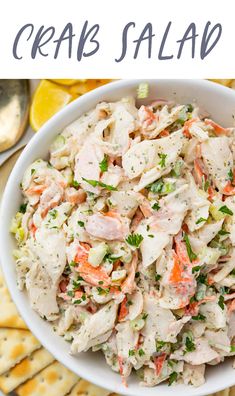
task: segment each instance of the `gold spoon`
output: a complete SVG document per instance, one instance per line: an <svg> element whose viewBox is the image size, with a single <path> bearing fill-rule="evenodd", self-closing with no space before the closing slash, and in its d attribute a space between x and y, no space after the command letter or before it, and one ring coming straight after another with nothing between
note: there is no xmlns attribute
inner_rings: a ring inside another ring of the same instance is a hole
<svg viewBox="0 0 235 396"><path fill-rule="evenodd" d="M7 79L0 79L0 153L4 151L8 150L16 144L23 134L26 128L28 120L29 104L30 97L29 90L29 84L28 80L22 79L23 80Z"/></svg>

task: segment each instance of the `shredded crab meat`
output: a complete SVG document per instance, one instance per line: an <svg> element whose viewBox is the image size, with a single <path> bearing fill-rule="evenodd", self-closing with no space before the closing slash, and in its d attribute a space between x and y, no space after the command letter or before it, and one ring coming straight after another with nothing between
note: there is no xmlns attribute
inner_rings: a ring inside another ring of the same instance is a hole
<svg viewBox="0 0 235 396"><path fill-rule="evenodd" d="M204 384L206 366L221 363L226 357L235 355L235 161L234 129L220 125L207 114L205 119L196 104L178 104L161 98L137 108L135 98L129 97L113 103L101 103L66 127L50 146L48 161L39 159L26 169L22 182L22 205L12 221L11 228L18 245L14 253L19 290L26 288L32 308L44 319L51 322L58 334L71 343L71 354L102 350L109 367L122 376L122 382L126 385L133 370L137 372L143 386L154 386L166 380L170 384L177 382L198 386Z"/></svg>

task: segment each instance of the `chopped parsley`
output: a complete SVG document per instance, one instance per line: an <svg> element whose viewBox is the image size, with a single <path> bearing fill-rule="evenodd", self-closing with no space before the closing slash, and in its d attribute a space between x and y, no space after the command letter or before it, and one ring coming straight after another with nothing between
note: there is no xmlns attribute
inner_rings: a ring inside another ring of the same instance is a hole
<svg viewBox="0 0 235 396"><path fill-rule="evenodd" d="M68 264L72 267L74 267L78 264L74 261L72 261Z"/></svg>
<svg viewBox="0 0 235 396"><path fill-rule="evenodd" d="M81 304L82 300L80 299L76 300L75 301L74 299L73 304L77 305Z"/></svg>
<svg viewBox="0 0 235 396"><path fill-rule="evenodd" d="M231 345L230 348L230 352L234 353L235 351L235 345Z"/></svg>
<svg viewBox="0 0 235 396"><path fill-rule="evenodd" d="M194 109L193 105L191 104L187 104L186 107L186 111L190 113L192 113Z"/></svg>
<svg viewBox="0 0 235 396"><path fill-rule="evenodd" d="M153 204L152 209L157 210L157 212L160 208L160 206L158 202L157 202Z"/></svg>
<svg viewBox="0 0 235 396"><path fill-rule="evenodd" d="M31 169L31 175L32 175L37 171L35 169Z"/></svg>
<svg viewBox="0 0 235 396"><path fill-rule="evenodd" d="M69 290L67 293L68 296L73 297L74 297L75 293L73 292L75 291Z"/></svg>
<svg viewBox="0 0 235 396"><path fill-rule="evenodd" d="M79 187L79 183L75 180L72 180L71 185L72 187L77 188Z"/></svg>
<svg viewBox="0 0 235 396"><path fill-rule="evenodd" d="M229 287L223 286L219 288L221 289L219 290L222 295L227 294L231 293L230 292L230 291Z"/></svg>
<svg viewBox="0 0 235 396"><path fill-rule="evenodd" d="M208 220L206 219L201 217L196 221L196 225L200 224L201 222L205 222Z"/></svg>
<svg viewBox="0 0 235 396"><path fill-rule="evenodd" d="M100 287L97 287L98 294L100 295L104 293L104 289Z"/></svg>
<svg viewBox="0 0 235 396"><path fill-rule="evenodd" d="M171 373L169 377L168 386L171 386L177 379L177 375L178 377L177 372L176 373L175 371Z"/></svg>
<svg viewBox="0 0 235 396"><path fill-rule="evenodd" d="M85 225L83 221L77 221L77 222L80 227L84 227L84 225Z"/></svg>
<svg viewBox="0 0 235 396"><path fill-rule="evenodd" d="M130 357L135 355L135 351L136 350L130 349L128 353L129 357Z"/></svg>
<svg viewBox="0 0 235 396"><path fill-rule="evenodd" d="M142 349L141 348L138 352L140 357L144 356L145 354L144 350Z"/></svg>
<svg viewBox="0 0 235 396"><path fill-rule="evenodd" d="M191 246L188 235L185 232L184 234L184 240L186 244L186 248L187 250L188 256L191 262L197 258L197 256L193 251L191 247Z"/></svg>
<svg viewBox="0 0 235 396"><path fill-rule="evenodd" d="M197 300L195 296L195 295L191 297L189 301L190 301L190 304L192 304L196 302Z"/></svg>
<svg viewBox="0 0 235 396"><path fill-rule="evenodd" d="M218 304L223 311L224 309L224 296L220 295L219 299Z"/></svg>
<svg viewBox="0 0 235 396"><path fill-rule="evenodd" d="M135 234L133 233L131 234L126 238L126 242L130 245L134 247L137 247L138 248L143 240L143 236L140 234Z"/></svg>
<svg viewBox="0 0 235 396"><path fill-rule="evenodd" d="M106 184L97 180L96 180L81 178L85 181L92 186L95 187L99 186L106 189L110 191L117 191L117 188L111 185Z"/></svg>
<svg viewBox="0 0 235 396"><path fill-rule="evenodd" d="M207 192L208 189L210 185L209 181L205 179L205 177L203 174L202 179L202 187L205 192Z"/></svg>
<svg viewBox="0 0 235 396"><path fill-rule="evenodd" d="M220 236L228 235L231 233L223 229L221 229L218 233Z"/></svg>
<svg viewBox="0 0 235 396"><path fill-rule="evenodd" d="M225 214L227 214L231 216L233 215L232 209L231 211L226 205L225 205L221 207L220 206L219 211Z"/></svg>
<svg viewBox="0 0 235 396"><path fill-rule="evenodd" d="M101 295L108 294L110 290L109 289L105 289L101 287L97 287L98 294Z"/></svg>
<svg viewBox="0 0 235 396"><path fill-rule="evenodd" d="M159 163L157 164L159 164L161 168L165 168L166 166L166 162L167 154L159 153L158 155L160 159Z"/></svg>
<svg viewBox="0 0 235 396"><path fill-rule="evenodd" d="M231 168L228 173L228 178L232 183L233 181L233 171Z"/></svg>
<svg viewBox="0 0 235 396"><path fill-rule="evenodd" d="M165 343L167 342L161 341L156 340L156 352L158 352L167 344Z"/></svg>
<svg viewBox="0 0 235 396"><path fill-rule="evenodd" d="M80 281L83 281L83 278L79 276L78 275L77 281L73 280L72 285L73 283L73 288L77 290L78 288L79 290L81 283L80 285Z"/></svg>
<svg viewBox="0 0 235 396"><path fill-rule="evenodd" d="M143 313L142 319L145 320L147 319L148 315L147 313Z"/></svg>
<svg viewBox="0 0 235 396"><path fill-rule="evenodd" d="M66 265L63 272L64 275L70 275L71 273L71 269L67 263Z"/></svg>
<svg viewBox="0 0 235 396"><path fill-rule="evenodd" d="M20 213L24 214L26 211L27 207L27 203L23 204L21 204L19 210Z"/></svg>
<svg viewBox="0 0 235 396"><path fill-rule="evenodd" d="M196 347L193 341L190 337L186 337L185 345L186 347L185 353L188 352L193 352L196 348Z"/></svg>
<svg viewBox="0 0 235 396"><path fill-rule="evenodd" d="M50 209L49 214L52 218L52 219L56 219L58 215L58 211L55 209L52 210L51 211Z"/></svg>
<svg viewBox="0 0 235 396"><path fill-rule="evenodd" d="M159 281L161 279L161 275L157 274L155 276L155 281Z"/></svg>
<svg viewBox="0 0 235 396"><path fill-rule="evenodd" d="M207 276L204 274L200 274L197 278L197 282L203 284L207 285Z"/></svg>
<svg viewBox="0 0 235 396"><path fill-rule="evenodd" d="M105 154L103 159L99 164L99 166L102 173L103 171L103 173L107 171L108 167L108 156L106 155Z"/></svg>
<svg viewBox="0 0 235 396"><path fill-rule="evenodd" d="M192 273L194 273L200 271L201 267L202 266L196 266L192 268Z"/></svg>
<svg viewBox="0 0 235 396"><path fill-rule="evenodd" d="M203 321L207 318L205 316L199 313L197 316L192 316L192 319L198 321Z"/></svg>

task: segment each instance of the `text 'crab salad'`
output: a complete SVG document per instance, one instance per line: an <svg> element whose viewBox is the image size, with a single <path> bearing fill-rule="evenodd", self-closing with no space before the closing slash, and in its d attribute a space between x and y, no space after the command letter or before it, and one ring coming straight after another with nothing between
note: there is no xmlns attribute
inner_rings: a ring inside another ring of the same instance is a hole
<svg viewBox="0 0 235 396"><path fill-rule="evenodd" d="M71 343L71 352L75 354L89 349L102 351L109 366L121 375L124 383L134 368L144 386L153 386L167 379L169 384L181 382L198 386L204 383L205 364L214 365L223 361L226 356L235 356L235 179L234 164L235 152L234 129L224 128L208 118L200 117L198 109L192 105L179 105L159 99L150 105L136 108L134 98L127 98L114 103L103 103L65 128L51 146L49 161L37 160L26 170L21 185L24 201L12 222L11 231L16 237L18 248L14 253L19 289L26 287L31 305L44 319L52 322L56 331Z"/></svg>

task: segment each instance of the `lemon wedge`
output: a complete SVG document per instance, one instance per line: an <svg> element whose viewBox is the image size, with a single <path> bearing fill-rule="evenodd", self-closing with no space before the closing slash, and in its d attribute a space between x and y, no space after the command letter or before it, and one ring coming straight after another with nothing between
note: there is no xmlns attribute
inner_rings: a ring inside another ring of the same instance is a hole
<svg viewBox="0 0 235 396"><path fill-rule="evenodd" d="M76 95L79 96L88 92L96 88L106 84L110 82L112 80L104 79L89 79L84 81L80 80L69 88L69 92L74 96Z"/></svg>
<svg viewBox="0 0 235 396"><path fill-rule="evenodd" d="M56 113L64 107L73 99L73 95L68 92L65 88L47 80L41 80L34 94L30 110L30 124L33 130L37 131L44 123Z"/></svg>
<svg viewBox="0 0 235 396"><path fill-rule="evenodd" d="M231 79L211 79L211 81L221 84L228 87L230 86L233 80Z"/></svg>

